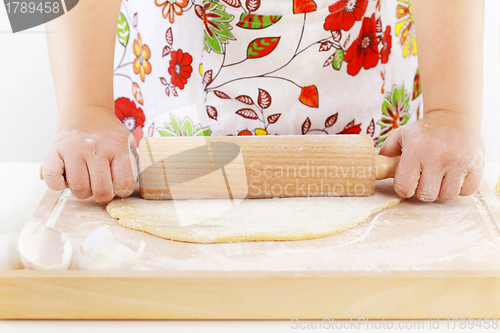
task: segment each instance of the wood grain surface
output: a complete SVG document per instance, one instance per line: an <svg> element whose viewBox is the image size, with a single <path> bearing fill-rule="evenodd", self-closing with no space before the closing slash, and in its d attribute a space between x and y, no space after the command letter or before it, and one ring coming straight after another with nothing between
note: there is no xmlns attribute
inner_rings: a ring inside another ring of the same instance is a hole
<svg viewBox="0 0 500 333"><path fill-rule="evenodd" d="M408 200L380 215L376 224L370 221L336 235L314 240L290 242L261 242L222 244L193 244L168 241L143 233L123 228L105 212L105 207L86 200L69 199L55 227L67 233L75 250L92 229L100 225L108 225L117 241L133 248L141 239L148 243L143 258L131 271L88 272L75 270L51 272L21 270L0 272L0 319L292 319L354 318L389 319L467 318L500 318L499 202L485 182L480 190L481 196L460 198L455 201L429 204ZM45 222L57 199L58 192L48 190L33 217ZM478 210L479 201L487 203L482 212Z"/></svg>
<svg viewBox="0 0 500 333"><path fill-rule="evenodd" d="M366 135L306 136L203 137L155 138L146 138L141 141L139 152L140 170L139 182L142 197L146 199L159 199L252 198L326 196L369 196L373 194L377 172L375 165L375 156L372 138Z"/></svg>
<svg viewBox="0 0 500 333"><path fill-rule="evenodd" d="M62 272L22 272L5 272L0 275L0 318L5 319L278 319L289 320L293 318L321 320L325 318L346 319L354 318L389 319L470 318L496 318L500 317L499 300L500 276L449 276L445 277L413 276L339 276L326 273L313 275L268 273L209 273L205 272L173 273L115 272L95 273L74 271Z"/></svg>

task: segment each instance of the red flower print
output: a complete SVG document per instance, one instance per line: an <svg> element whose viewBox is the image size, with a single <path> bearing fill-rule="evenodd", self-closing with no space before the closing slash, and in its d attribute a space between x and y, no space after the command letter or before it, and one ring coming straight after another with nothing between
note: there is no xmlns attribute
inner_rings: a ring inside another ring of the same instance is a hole
<svg viewBox="0 0 500 333"><path fill-rule="evenodd" d="M357 75L362 67L367 70L376 66L380 58L378 46L378 39L376 35L376 23L375 14L373 14L371 18L364 18L363 21L362 28L358 37L352 44L347 51L345 55L344 60L349 63L347 67L347 73L353 76Z"/></svg>
<svg viewBox="0 0 500 333"><path fill-rule="evenodd" d="M131 100L124 97L122 97L115 100L115 114L131 132L137 127L144 127L145 116L142 109L136 107L135 103Z"/></svg>
<svg viewBox="0 0 500 333"><path fill-rule="evenodd" d="M324 29L328 31L344 30L347 31L352 28L355 22L361 20L366 12L366 8L368 4L368 0L341 0L328 7L331 14L326 17L324 25Z"/></svg>
<svg viewBox="0 0 500 333"><path fill-rule="evenodd" d="M143 111L141 108L137 108L133 101L124 97L122 97L115 100L115 114L122 122L132 133L135 139L137 148L139 146L139 142L143 136L142 128L144 127L145 116Z"/></svg>
<svg viewBox="0 0 500 333"><path fill-rule="evenodd" d="M392 44L391 27L387 25L384 35L382 39L382 44L383 46L380 52L381 56L381 63L385 64L386 63L388 62L389 56L391 52Z"/></svg>
<svg viewBox="0 0 500 333"><path fill-rule="evenodd" d="M192 56L188 53L184 53L180 48L179 50L171 52L171 59L169 63L170 65L168 71L172 77L171 80L172 85L177 87L182 90L187 82L187 79L190 77L193 70L191 65L192 61Z"/></svg>
<svg viewBox="0 0 500 333"><path fill-rule="evenodd" d="M337 133L338 134L359 134L361 131L361 127L360 129L361 124L354 124L354 120L351 121L351 122L347 124L343 130Z"/></svg>

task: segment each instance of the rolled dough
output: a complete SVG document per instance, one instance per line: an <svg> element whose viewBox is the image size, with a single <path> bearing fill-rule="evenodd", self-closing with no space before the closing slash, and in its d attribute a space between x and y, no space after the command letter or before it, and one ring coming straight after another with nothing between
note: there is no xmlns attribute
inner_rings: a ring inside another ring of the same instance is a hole
<svg viewBox="0 0 500 333"><path fill-rule="evenodd" d="M178 215L192 217L193 221L200 221L217 206L227 204L227 200L216 199L198 200L184 200L180 208L171 200L145 200L140 198L137 193L127 198L114 200L107 205L107 211L124 227L146 232L164 238L177 241L200 243L209 243L255 241L301 240L324 237L352 227L366 220L372 214L396 204L402 199L392 189L392 180L377 182L375 193L372 197L328 197L253 199L244 200L233 208L199 222L185 226L179 222Z"/></svg>

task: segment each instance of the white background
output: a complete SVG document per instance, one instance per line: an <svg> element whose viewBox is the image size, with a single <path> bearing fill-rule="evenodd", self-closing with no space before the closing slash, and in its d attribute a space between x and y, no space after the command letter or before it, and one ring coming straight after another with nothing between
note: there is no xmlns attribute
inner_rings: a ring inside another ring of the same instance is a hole
<svg viewBox="0 0 500 333"><path fill-rule="evenodd" d="M52 139L55 135L56 111L56 104L55 95L47 51L45 30L42 25L23 32L12 34L5 8L0 4L0 140L2 147L0 162L42 162ZM498 0L486 0L486 14L484 52L484 83L483 139L487 146L487 161L498 163L500 150L500 68L499 45L499 28L500 6Z"/></svg>

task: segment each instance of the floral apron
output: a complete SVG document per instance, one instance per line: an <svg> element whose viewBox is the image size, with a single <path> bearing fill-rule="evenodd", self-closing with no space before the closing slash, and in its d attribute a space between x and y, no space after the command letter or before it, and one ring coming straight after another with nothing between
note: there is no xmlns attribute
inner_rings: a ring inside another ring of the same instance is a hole
<svg viewBox="0 0 500 333"><path fill-rule="evenodd" d="M259 135L368 134L373 138L375 146L380 146L393 129L421 118L422 100L412 10L408 0L123 0L120 12L115 50L114 77L115 113L132 132L137 142L143 137L230 135Z"/></svg>

